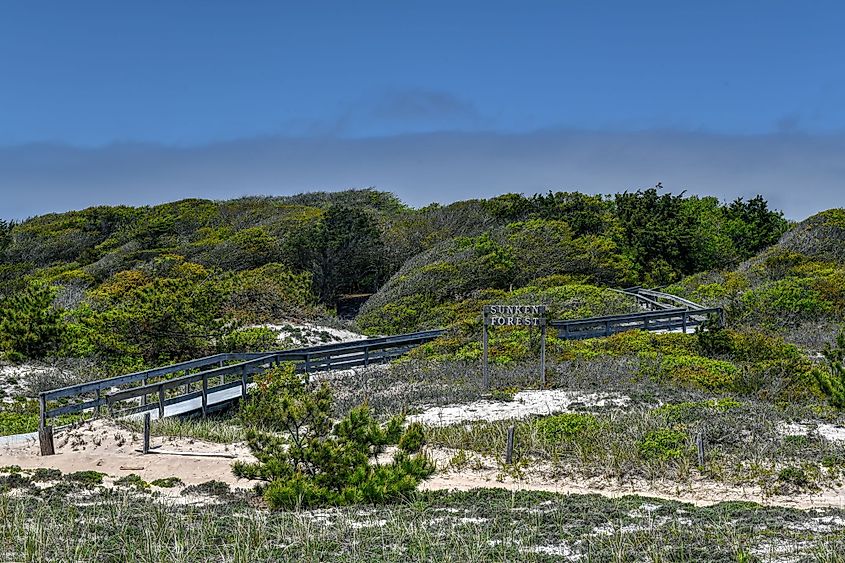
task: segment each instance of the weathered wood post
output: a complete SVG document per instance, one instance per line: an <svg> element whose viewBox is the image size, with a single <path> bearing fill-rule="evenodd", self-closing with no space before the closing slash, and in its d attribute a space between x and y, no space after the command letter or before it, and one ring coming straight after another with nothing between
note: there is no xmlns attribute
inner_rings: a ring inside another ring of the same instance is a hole
<svg viewBox="0 0 845 563"><path fill-rule="evenodd" d="M101 390L98 388L96 391L96 399L95 416L98 417L101 415L101 404L100 406L101 398Z"/></svg>
<svg viewBox="0 0 845 563"><path fill-rule="evenodd" d="M43 456L53 455L55 452L53 437L53 430L52 426L46 424L47 418L47 409L46 396L43 392L39 394L39 405L40 409L39 420L39 427L38 431L40 450L40 454Z"/></svg>
<svg viewBox="0 0 845 563"><path fill-rule="evenodd" d="M489 391L490 385L488 356L489 352L488 335L488 307L485 306L483 310L483 324L482 347L483 362L482 369L482 386L485 391Z"/></svg>
<svg viewBox="0 0 845 563"><path fill-rule="evenodd" d="M143 443L142 454L148 454L150 449L151 418L150 412L146 412L144 415L143 431L144 431L143 439Z"/></svg>
<svg viewBox="0 0 845 563"><path fill-rule="evenodd" d="M515 427L511 425L508 429L507 434L506 459L506 464L510 465L513 460L514 441Z"/></svg>
<svg viewBox="0 0 845 563"><path fill-rule="evenodd" d="M704 467L705 463L705 444L704 431L702 427L698 432L696 436L696 443L698 455L698 463L699 467Z"/></svg>
<svg viewBox="0 0 845 563"><path fill-rule="evenodd" d="M165 405L165 396L164 385L160 383L158 386L158 409L159 417L158 415L159 420L164 419Z"/></svg>
<svg viewBox="0 0 845 563"><path fill-rule="evenodd" d="M541 321L540 366L541 385L545 388L546 384L546 328L545 317Z"/></svg>
<svg viewBox="0 0 845 563"><path fill-rule="evenodd" d="M202 417L206 418L207 414L208 394L208 379L207 375L203 372L202 379L202 396L201 394L202 402Z"/></svg>
<svg viewBox="0 0 845 563"><path fill-rule="evenodd" d="M241 366L241 393L242 399L246 399L247 395L248 384L247 379L246 366Z"/></svg>
<svg viewBox="0 0 845 563"><path fill-rule="evenodd" d="M148 403L148 399L146 394L143 394L141 398L141 405L145 407ZM141 382L141 386L146 386L148 382L148 378L143 378Z"/></svg>
<svg viewBox="0 0 845 563"><path fill-rule="evenodd" d="M369 364L369 347L365 347L364 352L364 365L366 368Z"/></svg>
<svg viewBox="0 0 845 563"><path fill-rule="evenodd" d="M686 334L687 332L688 313L689 312L685 311L682 314L682 325L683 333Z"/></svg>

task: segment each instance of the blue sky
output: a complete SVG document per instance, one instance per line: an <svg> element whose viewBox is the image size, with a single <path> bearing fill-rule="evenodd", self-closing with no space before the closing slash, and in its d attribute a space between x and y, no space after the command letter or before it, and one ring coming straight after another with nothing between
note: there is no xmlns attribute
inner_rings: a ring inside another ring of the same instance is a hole
<svg viewBox="0 0 845 563"><path fill-rule="evenodd" d="M763 193L795 219L838 203L845 166L839 163L845 130L845 7L835 2L418 2L224 2L220 1L50 2L8 0L0 7L0 189L8 196L2 216L17 217L102 203L146 204L187 196L218 198L376 185L415 205L505 192L574 189L607 193L662 183L669 188L730 198Z"/></svg>

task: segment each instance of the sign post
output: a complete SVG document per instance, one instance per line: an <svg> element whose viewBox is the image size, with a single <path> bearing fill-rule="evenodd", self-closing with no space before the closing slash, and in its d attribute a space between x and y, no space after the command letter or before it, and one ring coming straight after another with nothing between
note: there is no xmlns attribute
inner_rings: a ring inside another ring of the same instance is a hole
<svg viewBox="0 0 845 563"><path fill-rule="evenodd" d="M483 323L482 346L483 364L482 368L484 389L488 391L490 387L489 368L489 355L488 326L537 326L541 327L540 374L541 385L546 386L545 366L546 314L546 305L489 305L483 307Z"/></svg>

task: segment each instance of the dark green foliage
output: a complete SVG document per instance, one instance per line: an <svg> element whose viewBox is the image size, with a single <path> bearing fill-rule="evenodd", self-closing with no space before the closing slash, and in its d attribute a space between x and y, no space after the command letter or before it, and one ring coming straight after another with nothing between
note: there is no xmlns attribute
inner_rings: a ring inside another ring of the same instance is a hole
<svg viewBox="0 0 845 563"><path fill-rule="evenodd" d="M162 478L151 481L150 485L161 488L172 488L183 485L183 483L181 479L177 477L169 477L165 478Z"/></svg>
<svg viewBox="0 0 845 563"><path fill-rule="evenodd" d="M237 462L234 467L235 475L267 481L262 494L271 508L305 508L314 506L385 502L405 496L414 490L420 481L433 473L434 465L424 454L418 452L425 440L418 425L403 431L401 417L395 417L383 426L374 419L366 406L354 408L338 423L331 422L331 395L325 384L311 390L289 366L266 372L258 381L258 389L241 407L240 417L250 428L247 435L248 444L259 462L253 464ZM402 445L390 464L374 464L373 460L389 445L398 443Z"/></svg>
<svg viewBox="0 0 845 563"><path fill-rule="evenodd" d="M727 220L724 228L740 255L746 257L751 256L765 248L774 244L787 230L789 225L782 213L769 210L767 202L758 194L755 198L744 201L740 197L724 208L724 214Z"/></svg>
<svg viewBox="0 0 845 563"><path fill-rule="evenodd" d="M210 340L222 336L225 322L221 315L225 296L220 286L214 283L213 274L201 266L184 262L177 256L154 262L155 276L139 271L122 272L92 294L92 308L80 311L80 322L86 329L92 350L111 363L139 362L155 364L201 356L210 350Z"/></svg>
<svg viewBox="0 0 845 563"><path fill-rule="evenodd" d="M218 345L219 352L237 353L242 352L261 352L274 350L278 348L276 333L272 329L261 327L256 327L237 330L226 335L221 339Z"/></svg>
<svg viewBox="0 0 845 563"><path fill-rule="evenodd" d="M145 490L150 488L150 484L145 481L137 474L132 473L119 478L114 481L114 486L132 488L138 490Z"/></svg>
<svg viewBox="0 0 845 563"><path fill-rule="evenodd" d="M837 336L835 344L827 346L823 353L828 365L828 371L819 371L815 372L820 386L824 392L832 406L842 409L845 408L845 366L842 361L845 361L845 332L840 332Z"/></svg>
<svg viewBox="0 0 845 563"><path fill-rule="evenodd" d="M10 360L17 361L33 358L41 358L57 352L62 334L61 313L52 306L54 291L49 287L38 284L30 284L23 290L0 301L0 348Z"/></svg>
<svg viewBox="0 0 845 563"><path fill-rule="evenodd" d="M711 314L705 323L696 328L695 332L699 347L703 355L710 356L727 354L733 350L733 342L728 332L722 325L717 315Z"/></svg>
<svg viewBox="0 0 845 563"><path fill-rule="evenodd" d="M379 227L375 217L370 213L361 209L334 204L327 209L319 222L298 233L293 233L287 244L292 248L294 266L312 272L316 292L324 302L331 302L340 294L376 291L386 276L387 264Z"/></svg>
<svg viewBox="0 0 845 563"><path fill-rule="evenodd" d="M105 474L97 471L89 470L81 471L70 473L65 475L65 479L83 486L87 488L102 484Z"/></svg>
<svg viewBox="0 0 845 563"><path fill-rule="evenodd" d="M641 457L646 460L653 460L666 461L683 458L689 454L690 449L687 436L684 432L668 428L662 428L647 433L638 443L638 452Z"/></svg>
<svg viewBox="0 0 845 563"><path fill-rule="evenodd" d="M211 480L198 484L189 486L182 490L180 494L184 496L200 495L204 496L217 497L225 499L231 499L232 493L228 484L224 482L216 480Z"/></svg>
<svg viewBox="0 0 845 563"><path fill-rule="evenodd" d="M62 473L60 470L51 468L37 468L33 473L31 478L33 482L38 482L57 481L62 478Z"/></svg>
<svg viewBox="0 0 845 563"><path fill-rule="evenodd" d="M598 421L594 415L582 413L565 413L542 418L538 421L536 425L543 438L551 443L555 443L571 439L577 436L588 433L595 430L599 427Z"/></svg>

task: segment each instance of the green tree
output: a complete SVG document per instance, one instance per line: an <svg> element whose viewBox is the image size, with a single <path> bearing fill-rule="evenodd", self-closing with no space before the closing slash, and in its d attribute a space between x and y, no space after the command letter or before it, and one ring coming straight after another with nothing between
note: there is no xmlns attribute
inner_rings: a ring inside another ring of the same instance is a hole
<svg viewBox="0 0 845 563"><path fill-rule="evenodd" d="M778 212L768 209L768 204L762 196L758 195L748 201L738 198L724 209L724 213L727 220L726 231L740 254L741 259L749 258L763 249L776 243L789 227L789 223L784 217L782 212Z"/></svg>
<svg viewBox="0 0 845 563"><path fill-rule="evenodd" d="M4 299L0 305L0 345L8 358L14 361L20 361L24 359L38 359L56 351L60 343L62 332L61 312L53 307L54 291L51 287L33 282L20 291Z"/></svg>
<svg viewBox="0 0 845 563"><path fill-rule="evenodd" d="M360 209L333 204L324 213L321 221L298 233L294 233L287 244L295 250L293 259L295 266L312 272L316 292L323 302L331 302L341 293L375 292L388 274L386 253L377 221L371 213Z"/></svg>
<svg viewBox="0 0 845 563"><path fill-rule="evenodd" d="M257 459L256 463L236 462L232 470L237 476L266 481L262 493L269 506L274 509L385 502L406 496L435 471L433 464L420 450L425 440L418 424L404 430L402 417L395 417L386 424L380 424L374 419L366 406L354 408L336 424L331 419L331 392L324 383L313 389L288 365L267 372L258 378L258 389L241 405L240 418L248 426L247 437L248 445ZM377 464L374 459L393 443L400 446L391 463Z"/></svg>

